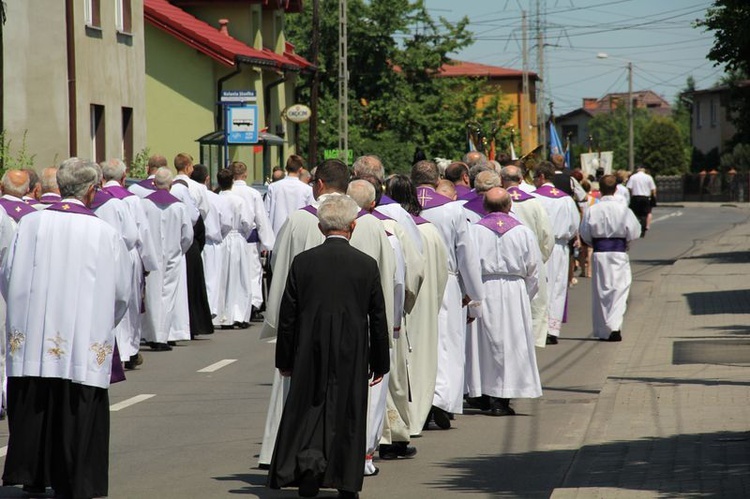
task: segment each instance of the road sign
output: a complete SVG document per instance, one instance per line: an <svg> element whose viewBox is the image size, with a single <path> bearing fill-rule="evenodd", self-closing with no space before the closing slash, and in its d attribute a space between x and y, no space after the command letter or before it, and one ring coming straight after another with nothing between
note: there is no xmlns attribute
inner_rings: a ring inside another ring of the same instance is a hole
<svg viewBox="0 0 750 499"><path fill-rule="evenodd" d="M247 105L243 106L226 106L226 123L227 143L232 144L253 144L258 142L258 105Z"/></svg>

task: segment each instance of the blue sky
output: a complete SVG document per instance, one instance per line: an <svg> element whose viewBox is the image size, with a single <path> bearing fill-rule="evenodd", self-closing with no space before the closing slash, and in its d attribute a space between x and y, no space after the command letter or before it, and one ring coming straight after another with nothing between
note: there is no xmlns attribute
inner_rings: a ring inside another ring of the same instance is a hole
<svg viewBox="0 0 750 499"><path fill-rule="evenodd" d="M695 78L697 88L709 88L723 75L723 68L713 66L706 56L713 43L713 35L690 26L697 19L701 19L712 2L705 0L540 0L542 25L546 26L545 53L545 76L547 101L553 100L555 114L559 115L580 107L582 97L600 97L607 92L627 92L627 61L633 62L633 90L653 89L672 103L690 75ZM522 48L521 11L526 9L529 22L530 70L537 71L535 31L537 0L424 0L434 18L441 16L453 22L467 15L476 40L473 45L452 56L457 59L493 65L522 69ZM597 53L609 54L609 59L597 59Z"/></svg>

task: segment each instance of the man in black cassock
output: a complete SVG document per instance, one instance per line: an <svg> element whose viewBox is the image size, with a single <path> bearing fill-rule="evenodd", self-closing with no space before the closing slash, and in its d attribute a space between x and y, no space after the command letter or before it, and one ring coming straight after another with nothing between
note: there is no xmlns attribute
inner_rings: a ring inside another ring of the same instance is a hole
<svg viewBox="0 0 750 499"><path fill-rule="evenodd" d="M359 208L349 196L337 195L326 199L318 209L319 226L326 238L324 244L299 254L292 263L281 304L276 352L276 366L283 376L292 376L290 390L284 409L269 473L268 487L298 486L301 497L315 497L320 487L339 489L340 497L357 497L362 487L366 442L368 379L373 376L372 385L379 383L389 370L389 352L384 300L376 261L348 244Z"/></svg>

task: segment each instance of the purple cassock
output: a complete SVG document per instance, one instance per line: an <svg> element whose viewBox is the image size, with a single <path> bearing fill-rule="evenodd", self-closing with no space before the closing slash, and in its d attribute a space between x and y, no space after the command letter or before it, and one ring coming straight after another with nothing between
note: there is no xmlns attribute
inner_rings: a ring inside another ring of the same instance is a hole
<svg viewBox="0 0 750 499"><path fill-rule="evenodd" d="M549 185L543 185L535 190L534 193L535 195L539 195L550 198L562 198L568 196L568 194L561 190L553 186Z"/></svg>
<svg viewBox="0 0 750 499"><path fill-rule="evenodd" d="M512 186L505 189L511 197L513 203L523 202L530 199L535 197L522 190L517 186Z"/></svg>
<svg viewBox="0 0 750 499"><path fill-rule="evenodd" d="M0 198L0 205L13 220L17 223L27 214L37 212L37 210L28 204L22 201L17 201L5 198Z"/></svg>
<svg viewBox="0 0 750 499"><path fill-rule="evenodd" d="M451 202L451 199L436 192L433 188L421 186L417 188L417 197L420 204L423 209L428 209L438 207Z"/></svg>
<svg viewBox="0 0 750 499"><path fill-rule="evenodd" d="M477 224L485 227L491 230L501 236L510 230L520 225L522 225L521 222L509 215L501 212L493 212L483 217Z"/></svg>

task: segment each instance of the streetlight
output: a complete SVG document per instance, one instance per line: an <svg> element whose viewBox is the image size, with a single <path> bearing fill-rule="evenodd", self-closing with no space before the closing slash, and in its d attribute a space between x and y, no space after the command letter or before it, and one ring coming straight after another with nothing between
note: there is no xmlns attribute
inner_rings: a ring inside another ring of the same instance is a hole
<svg viewBox="0 0 750 499"><path fill-rule="evenodd" d="M634 169L634 132L633 107L632 96L633 92L632 63L631 61L624 61L627 62L628 76L628 105L627 109L628 115L628 130L629 134L628 139L628 170L633 173ZM606 59L611 57L606 53L601 52L597 54L597 58L602 59Z"/></svg>

